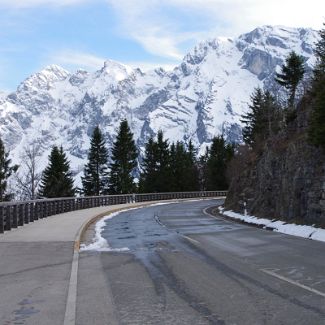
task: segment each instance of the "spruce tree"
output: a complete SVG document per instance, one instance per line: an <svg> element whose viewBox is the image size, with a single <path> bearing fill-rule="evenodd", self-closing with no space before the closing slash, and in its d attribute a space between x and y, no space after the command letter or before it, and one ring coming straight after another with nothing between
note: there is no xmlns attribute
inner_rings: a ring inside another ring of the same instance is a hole
<svg viewBox="0 0 325 325"><path fill-rule="evenodd" d="M242 115L242 119L241 122L245 124L242 131L243 135L243 139L245 143L252 147L253 147L256 141L257 141L258 135L262 133L265 127L262 115L263 105L263 92L261 88L256 88L251 96L251 103L248 110L247 114Z"/></svg>
<svg viewBox="0 0 325 325"><path fill-rule="evenodd" d="M169 187L170 191L177 192L186 190L186 185L185 181L187 176L186 170L187 158L187 154L183 143L178 141L170 146L170 171L171 175Z"/></svg>
<svg viewBox="0 0 325 325"><path fill-rule="evenodd" d="M289 95L288 104L289 108L293 108L294 106L297 88L299 83L303 78L305 70L304 67L304 58L293 51L291 51L281 68L281 72L276 74L275 80L282 86L289 90Z"/></svg>
<svg viewBox="0 0 325 325"><path fill-rule="evenodd" d="M9 157L9 152L6 152L4 145L1 138L0 139L0 202L5 201L7 201L11 199L12 194L7 192L8 179L13 173L17 171L18 167L17 165L11 166L11 160L7 157Z"/></svg>
<svg viewBox="0 0 325 325"><path fill-rule="evenodd" d="M264 91L260 88L256 88L254 92L251 97L251 104L249 105L249 109L247 113L243 115L241 120L244 125L242 132L244 142L252 148L256 149L264 143L267 138L271 135L275 133L279 130L280 122L280 116L281 118L280 110L276 102L275 98L271 95L269 91Z"/></svg>
<svg viewBox="0 0 325 325"><path fill-rule="evenodd" d="M234 155L234 146L225 142L224 136L218 136L213 138L211 147L208 152L208 155L205 180L206 178L206 184L207 190L226 190L228 187L227 172L227 168L230 161Z"/></svg>
<svg viewBox="0 0 325 325"><path fill-rule="evenodd" d="M185 172L187 175L185 183L186 183L186 190L189 191L198 191L199 189L199 171L198 162L196 158L197 152L192 142L193 141L190 141L187 148L187 155Z"/></svg>
<svg viewBox="0 0 325 325"><path fill-rule="evenodd" d="M194 146L190 140L190 142L187 149L182 142L173 143L170 148L170 168L171 172L170 191L194 191L199 189L198 181L198 171L196 163L195 152Z"/></svg>
<svg viewBox="0 0 325 325"><path fill-rule="evenodd" d="M312 83L311 96L312 94L312 110L308 133L310 142L315 145L325 148L325 28L319 32L320 36L320 39L316 45L315 53L317 61L314 70L314 77Z"/></svg>
<svg viewBox="0 0 325 325"><path fill-rule="evenodd" d="M316 58L316 64L314 68L314 82L317 82L318 79L323 79L325 74L325 29L324 27L323 29L319 31L319 34L320 38L316 45L314 50ZM325 26L325 22L323 25Z"/></svg>
<svg viewBox="0 0 325 325"><path fill-rule="evenodd" d="M157 135L156 150L156 155L157 155L156 159L157 171L155 185L156 183L156 192L171 192L170 185L172 175L170 171L170 158L169 145L168 140L165 140L163 136L163 132L159 131Z"/></svg>
<svg viewBox="0 0 325 325"><path fill-rule="evenodd" d="M73 184L73 180L69 162L63 150L62 145L59 149L57 146L54 146L51 151L49 158L49 163L43 172L42 177L39 193L39 197L44 198L69 197L75 196L75 190Z"/></svg>
<svg viewBox="0 0 325 325"><path fill-rule="evenodd" d="M140 184L140 192L167 192L171 191L171 186L172 178L170 166L170 154L168 141L163 138L163 132L159 131L157 135L157 141L151 138L149 140L145 148L145 154L141 165Z"/></svg>
<svg viewBox="0 0 325 325"><path fill-rule="evenodd" d="M133 135L126 120L123 120L120 124L117 136L115 141L113 145L112 154L112 163L110 164L109 185L109 190L110 194L122 194L133 193L135 190L135 186L133 173L137 165L137 149L135 143L133 139Z"/></svg>
<svg viewBox="0 0 325 325"><path fill-rule="evenodd" d="M143 193L148 193L155 192L156 187L155 185L157 170L157 153L156 155L157 148L156 143L151 136L145 146L145 151L144 156L142 160L141 166L141 170L139 184L139 191Z"/></svg>
<svg viewBox="0 0 325 325"><path fill-rule="evenodd" d="M105 141L103 137L102 132L97 125L93 131L92 137L90 143L90 147L88 155L88 162L84 168L84 176L80 179L82 179L83 191L84 195L89 196L98 196L107 193L108 189L108 154L107 150L105 146Z"/></svg>

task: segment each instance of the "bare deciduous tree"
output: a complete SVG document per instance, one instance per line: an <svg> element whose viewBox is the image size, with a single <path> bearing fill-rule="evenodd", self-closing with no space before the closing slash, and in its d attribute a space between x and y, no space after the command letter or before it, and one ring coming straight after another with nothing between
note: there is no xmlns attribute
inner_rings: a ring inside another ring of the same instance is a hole
<svg viewBox="0 0 325 325"><path fill-rule="evenodd" d="M40 144L34 142L31 146L25 147L21 157L20 172L16 176L17 185L20 191L20 195L21 199L27 199L34 200L36 197L36 193L39 183L41 179L41 173L38 169L39 161L41 154L40 150L41 148Z"/></svg>

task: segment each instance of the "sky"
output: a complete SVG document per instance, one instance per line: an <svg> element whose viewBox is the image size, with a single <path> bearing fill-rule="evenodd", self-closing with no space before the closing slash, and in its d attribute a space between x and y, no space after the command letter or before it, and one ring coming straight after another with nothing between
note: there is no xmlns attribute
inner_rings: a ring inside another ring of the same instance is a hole
<svg viewBox="0 0 325 325"><path fill-rule="evenodd" d="M72 72L80 68L92 71L102 68L105 59L112 59L145 70L160 66L169 69L180 63L184 55L199 42L218 36L235 37L243 33L248 32L261 25L282 25L290 27L310 27L318 30L322 28L325 21L325 1L321 0L298 1L293 0L142 0L0 0L0 91L14 91L18 84L30 75L50 64L57 64Z"/></svg>

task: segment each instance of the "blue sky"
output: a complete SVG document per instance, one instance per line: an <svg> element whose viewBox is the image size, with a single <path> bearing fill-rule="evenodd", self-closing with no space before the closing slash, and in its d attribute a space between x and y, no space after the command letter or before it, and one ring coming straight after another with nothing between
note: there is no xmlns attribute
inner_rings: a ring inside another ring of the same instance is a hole
<svg viewBox="0 0 325 325"><path fill-rule="evenodd" d="M53 63L72 71L80 67L92 71L100 68L105 59L113 59L145 70L157 66L169 68L179 63L184 55L198 42L216 36L236 36L243 32L247 32L259 25L268 24L278 24L296 27L312 27L319 30L325 20L325 1L309 0L308 4L292 0L172 0L0 0L0 90L13 91L20 82L30 75Z"/></svg>

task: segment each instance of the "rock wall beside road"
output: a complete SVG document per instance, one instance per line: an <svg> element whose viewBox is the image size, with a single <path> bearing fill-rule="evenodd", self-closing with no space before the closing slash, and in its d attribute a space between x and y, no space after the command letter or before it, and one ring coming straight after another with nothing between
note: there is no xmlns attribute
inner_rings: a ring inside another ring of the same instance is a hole
<svg viewBox="0 0 325 325"><path fill-rule="evenodd" d="M325 153L320 149L310 145L307 140L307 131L308 111L300 107L296 121L292 124L287 132L271 139L267 144L261 155L246 161L240 172L233 178L225 205L229 209L243 213L245 201L248 213L259 217L274 218L292 222L319 225L325 227Z"/></svg>

